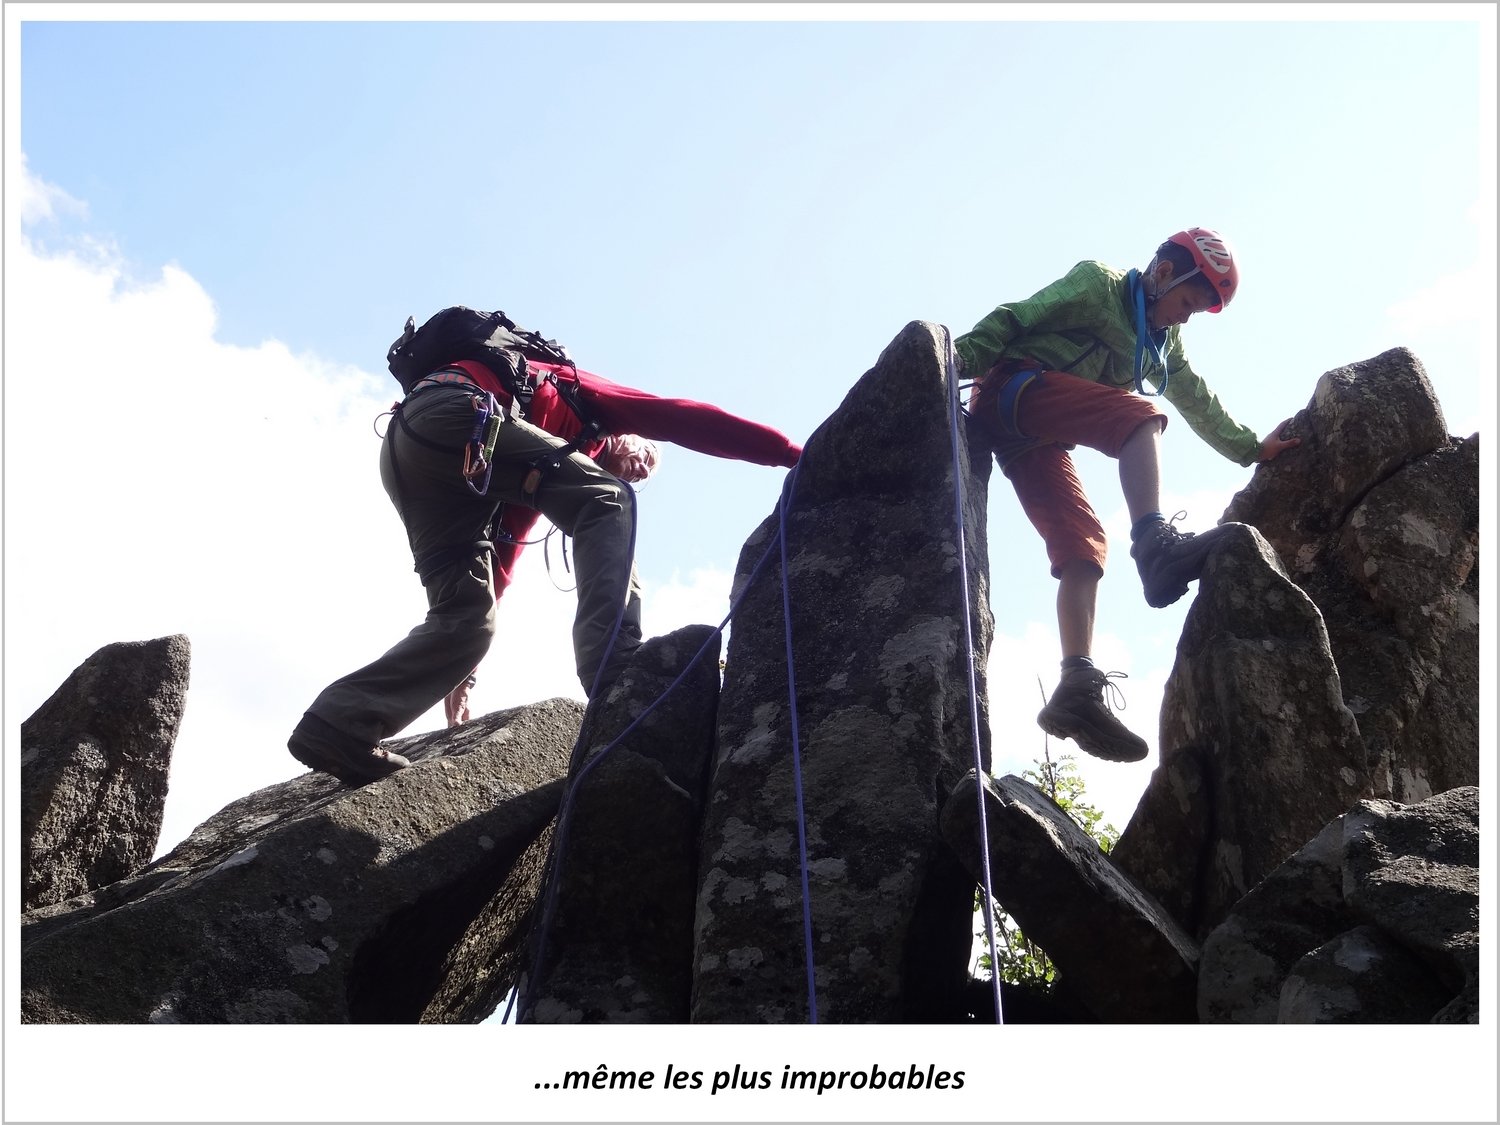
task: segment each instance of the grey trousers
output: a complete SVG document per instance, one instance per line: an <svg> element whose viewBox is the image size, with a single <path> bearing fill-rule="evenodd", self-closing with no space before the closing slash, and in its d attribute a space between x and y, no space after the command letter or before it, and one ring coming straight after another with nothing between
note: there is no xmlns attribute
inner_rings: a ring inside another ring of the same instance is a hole
<svg viewBox="0 0 1500 1125"><path fill-rule="evenodd" d="M556 469L546 469L534 496L521 491L532 460L566 443L516 417L500 426L489 487L483 498L474 494L462 477L463 447L473 429L474 411L469 394L461 385L425 388L411 397L391 424L380 455L381 480L404 524L416 561L437 559L424 582L429 609L423 622L376 660L327 686L307 710L342 732L372 745L401 731L460 684L488 653L495 633L496 603L490 552L483 544L500 504L517 504L536 509L573 540L578 603L573 628L576 670L586 693L591 691L609 648L601 684L610 682L641 642L640 591L630 552L633 497L629 489L582 454L573 453ZM527 660L524 638L515 640L516 660Z"/></svg>

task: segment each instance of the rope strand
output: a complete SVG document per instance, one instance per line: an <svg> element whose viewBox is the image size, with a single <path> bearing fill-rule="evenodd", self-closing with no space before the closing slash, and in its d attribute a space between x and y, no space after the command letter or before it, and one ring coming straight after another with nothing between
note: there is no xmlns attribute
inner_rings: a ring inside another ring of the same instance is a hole
<svg viewBox="0 0 1500 1125"><path fill-rule="evenodd" d="M804 953L808 1001L809 1023L817 1024L817 1007L806 832L800 748L800 738L793 654L787 547L786 518L797 470L794 465L785 482L778 537L781 550L781 577L795 796L798 831L799 862L803 912Z"/></svg>
<svg viewBox="0 0 1500 1125"><path fill-rule="evenodd" d="M556 870L571 822L575 795L588 773L611 751L636 729L682 682L728 625L781 538L778 532L754 566L740 594L734 601L725 617L668 687L618 735L586 763L565 790L557 820L557 824L544 869L546 890L543 896L543 911L538 928L538 950L533 962L533 971L525 985L513 989L510 1000L501 1022L506 1024L520 996L518 1022L530 1011L531 990L541 978L549 933L555 917L557 890ZM581 730L570 757L577 760L585 731ZM618 633L623 614L623 607L615 625L614 635ZM632 526L631 553L633 558L635 530ZM610 649L615 640L611 634Z"/></svg>
<svg viewBox="0 0 1500 1125"><path fill-rule="evenodd" d="M585 763L565 790L546 866L546 887L532 974L525 984L514 989L501 1023L507 1022L519 996L525 991L518 1020L530 1012L531 990L542 979L548 936L555 917L558 879L556 871L571 823L575 796L585 777L677 687L732 620L774 549L779 547L792 750L802 904L805 972L810 1023L817 1024L816 978L810 900L810 885L790 598L787 522L799 466L791 467L778 504L778 531L756 564L726 616L670 685L606 746ZM993 898L984 792L984 779L977 706L977 693L963 508L964 492L960 461L959 384L951 335L945 326L947 380L950 388L950 422L954 476L955 532L959 562L971 732L974 751L986 927L991 950L997 949L991 902ZM997 1023L1003 1023L998 969L991 976ZM623 606L606 649L606 663L623 619ZM634 506L632 502L631 558L634 553L635 531ZM575 759L581 751L583 730L572 751Z"/></svg>
<svg viewBox="0 0 1500 1125"><path fill-rule="evenodd" d="M961 581L963 628L969 689L971 730L974 752L982 879L985 896L984 911L987 935L992 953L991 979L997 1024L1003 1023L995 930L990 903L993 899L984 790L985 773L982 761L977 703L978 697L975 669L963 506L964 491L960 460L960 437L958 380L954 344L949 330L944 326L947 378L950 389L950 415L953 463L956 541Z"/></svg>

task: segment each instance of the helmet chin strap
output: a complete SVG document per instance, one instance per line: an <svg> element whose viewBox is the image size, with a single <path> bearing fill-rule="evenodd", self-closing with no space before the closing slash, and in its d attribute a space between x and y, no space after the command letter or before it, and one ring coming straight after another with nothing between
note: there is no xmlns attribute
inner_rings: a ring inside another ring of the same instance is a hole
<svg viewBox="0 0 1500 1125"><path fill-rule="evenodd" d="M1148 280L1147 297L1153 301L1160 298L1177 286L1195 276L1202 274L1202 269L1198 266L1178 277L1174 277L1163 287L1158 288L1159 283L1157 280L1155 268L1156 263L1155 262L1149 267L1144 279Z"/></svg>

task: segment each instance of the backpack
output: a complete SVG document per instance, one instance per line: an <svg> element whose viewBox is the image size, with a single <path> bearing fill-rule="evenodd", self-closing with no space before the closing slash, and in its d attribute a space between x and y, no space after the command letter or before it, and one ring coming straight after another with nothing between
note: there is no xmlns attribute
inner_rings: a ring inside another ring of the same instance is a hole
<svg viewBox="0 0 1500 1125"><path fill-rule="evenodd" d="M418 380L458 360L473 360L485 364L515 397L524 394L527 384L523 360L574 366L565 346L518 326L502 311L484 312L456 305L437 312L417 329L413 318L408 317L402 334L387 350L388 367L406 393Z"/></svg>
<svg viewBox="0 0 1500 1125"><path fill-rule="evenodd" d="M525 419L531 417L531 399L535 388L525 369L525 360L570 367L575 377L546 375L582 427L569 443L539 459L532 468L556 467L562 459L600 436L603 427L582 402L576 377L576 366L564 345L518 326L502 311L484 312L456 305L439 311L417 329L413 318L408 317L402 334L387 350L388 367L407 394L419 380L461 359L481 362L496 375ZM525 490L535 490L534 482Z"/></svg>

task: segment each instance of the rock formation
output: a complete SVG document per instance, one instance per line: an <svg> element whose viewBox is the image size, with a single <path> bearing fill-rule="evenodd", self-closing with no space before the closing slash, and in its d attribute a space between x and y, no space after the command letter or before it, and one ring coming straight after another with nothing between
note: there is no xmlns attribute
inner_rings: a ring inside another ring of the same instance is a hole
<svg viewBox="0 0 1500 1125"><path fill-rule="evenodd" d="M1275 548L1293 581L1304 589L1323 615L1346 702L1356 717L1369 759L1365 768L1373 796L1412 804L1444 790L1478 783L1478 434L1462 440L1448 436L1440 405L1419 361L1405 349L1395 349L1367 361L1324 374L1307 408L1298 414L1291 429L1304 443L1256 471L1248 487L1235 497L1223 518L1253 524Z"/></svg>
<svg viewBox="0 0 1500 1125"><path fill-rule="evenodd" d="M44 772L100 743L97 710L156 713L171 675L78 692L61 712L87 737L52 738L61 758L25 751L28 810L26 887L48 888L22 917L22 1019L29 1022L477 1022L497 1011L514 989L520 1022L803 1023L884 1023L993 1019L967 976L975 884L986 847L997 899L1050 954L1060 981L1048 999L1007 992L1007 1022L1477 1021L1477 439L1449 439L1419 365L1403 351L1327 374L1295 424L1304 446L1260 469L1226 514L1242 526L1215 550L1196 589L1162 708L1161 762L1117 848L1107 857L1053 803L1020 778L976 779L989 757L983 669L991 638L985 512L990 460L955 423L943 330L917 322L904 329L811 439L778 504L748 536L731 592L736 611L721 680L716 631L701 625L649 640L617 683L588 709L557 699L480 717L458 729L391 742L414 766L357 790L312 773L244 797L211 818L169 855L146 865L156 833L102 820L82 798L32 802L31 792L101 792ZM48 841L123 834L150 841L113 869L69 858L66 875L46 870ZM66 768L93 785L88 762Z"/></svg>
<svg viewBox="0 0 1500 1125"><path fill-rule="evenodd" d="M1204 942L1198 996L1202 1022L1473 1022L1478 1016L1479 790L1463 786L1409 807L1378 800L1363 801L1332 823L1244 897Z"/></svg>
<svg viewBox="0 0 1500 1125"><path fill-rule="evenodd" d="M1315 604L1287 577L1275 554L1254 528L1244 525L1210 556L1179 639L1177 660L1166 684L1161 720L1161 761L1111 857L1116 865L1153 895L1188 932L1200 939L1240 898L1327 823L1368 792L1364 747L1356 720L1340 695L1338 672Z"/></svg>
<svg viewBox="0 0 1500 1125"><path fill-rule="evenodd" d="M983 668L992 630L987 591L986 517L988 461L972 468L961 440L957 468L963 486L967 560L960 558L955 517L953 430L943 337L928 324L909 324L809 441L787 490L785 590L777 553L746 590L755 562L775 545L779 526L773 513L748 540L734 586L741 599L728 649L716 754L701 841L692 1016L696 1022L805 1022L809 1019L808 951L815 967L820 1022L883 1022L948 1018L961 1006L972 923L973 883L942 839L938 816L948 795L975 762L962 565L966 563L974 668ZM797 705L796 725L789 710L786 603L788 607ZM804 872L810 922L804 925ZM800 778L793 739L800 738Z"/></svg>
<svg viewBox="0 0 1500 1125"><path fill-rule="evenodd" d="M183 713L189 677L190 645L187 638L176 634L150 641L111 644L91 655L21 727L22 910L46 906L120 880L150 859L157 845L167 793L170 759Z"/></svg>
<svg viewBox="0 0 1500 1125"><path fill-rule="evenodd" d="M1010 776L983 783L992 890L1009 914L1064 972L1067 992L1100 1023L1192 1023L1196 1010L1199 947L1153 899L1117 870L1097 844L1039 789L1022 779ZM977 843L979 839L975 776L969 775L950 798L943 812L943 831L957 853L965 857L975 882L982 882Z"/></svg>
<svg viewBox="0 0 1500 1125"><path fill-rule="evenodd" d="M1258 470L1224 517L1253 526L1260 560L1249 549L1220 550L1210 561L1187 620L1163 700L1160 765L1112 857L1198 938L1206 934L1238 899L1360 797L1387 797L1407 804L1478 780L1478 438L1450 439L1426 374L1411 353L1401 349L1325 374L1291 428L1304 442Z"/></svg>
<svg viewBox="0 0 1500 1125"><path fill-rule="evenodd" d="M571 794L559 823L556 874L538 917L520 1017L535 1023L614 1022L685 1023L689 1018L697 843L718 702L720 636L706 625L648 641L605 698L580 743L581 753L570 777Z"/></svg>
<svg viewBox="0 0 1500 1125"><path fill-rule="evenodd" d="M577 733L580 707L560 700L482 717L456 730L393 742L415 766L358 790L313 772L248 795L213 816L172 852L117 883L22 917L22 1019L34 1022L190 1023L399 1022L441 1019L432 1002L441 988L458 997L467 974L496 976L484 1014L495 1007L523 957L517 922L527 915L541 872L537 863L529 887L507 886L507 875L556 814L570 747ZM477 914L498 896L522 901L509 926L487 943L469 941L467 958L453 958Z"/></svg>

